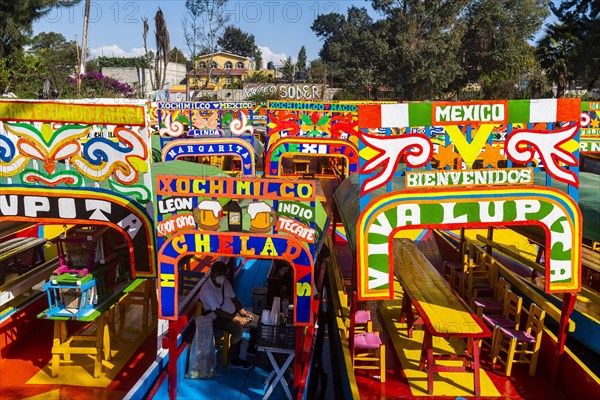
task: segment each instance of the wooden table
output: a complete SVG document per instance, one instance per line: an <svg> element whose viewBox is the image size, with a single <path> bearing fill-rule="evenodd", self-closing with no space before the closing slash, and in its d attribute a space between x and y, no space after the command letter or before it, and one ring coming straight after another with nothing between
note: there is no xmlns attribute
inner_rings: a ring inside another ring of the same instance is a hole
<svg viewBox="0 0 600 400"><path fill-rule="evenodd" d="M124 282L115 290L115 294L96 306L92 312L77 320L86 323L92 322L95 326L95 332L91 334L72 334L68 332L67 322L73 318L66 316L49 316L47 309L36 317L54 320L54 332L51 365L51 377L59 376L62 362L71 362L71 354L86 355L94 357L94 365L93 378L99 378L101 373L103 360L110 361L111 357L111 337L115 337L114 315L115 307L121 300L126 299L139 286L145 282L141 279L137 279L131 282Z"/></svg>
<svg viewBox="0 0 600 400"><path fill-rule="evenodd" d="M394 268L396 277L404 289L404 294L416 308L424 324L424 337L419 368L421 371L427 364L428 384L428 394L433 395L433 378L435 372L465 372L470 368L474 375L474 390L477 397L480 393L480 355L479 340L491 336L491 332L473 311L460 299L456 296L449 285L410 239L394 239ZM433 355L432 336L447 338L454 337L466 338L468 342L466 354L440 355ZM436 365L436 360L456 360L464 362L462 366L454 366ZM408 314L409 331L412 327L412 308L404 309Z"/></svg>

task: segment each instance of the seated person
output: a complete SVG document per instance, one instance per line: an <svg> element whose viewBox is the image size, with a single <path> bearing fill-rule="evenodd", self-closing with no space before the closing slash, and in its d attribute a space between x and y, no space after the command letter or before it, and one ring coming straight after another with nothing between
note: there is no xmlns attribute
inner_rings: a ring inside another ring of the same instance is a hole
<svg viewBox="0 0 600 400"><path fill-rule="evenodd" d="M209 277L202 285L200 291L199 300L203 303L203 315L214 314L213 328L229 332L231 335L230 350L230 364L234 367L248 369L252 367L252 363L239 357L243 333L243 327L249 323L250 314L244 309L241 303L235 294L231 284L226 278L226 274L228 267L223 261L216 261L212 266Z"/></svg>

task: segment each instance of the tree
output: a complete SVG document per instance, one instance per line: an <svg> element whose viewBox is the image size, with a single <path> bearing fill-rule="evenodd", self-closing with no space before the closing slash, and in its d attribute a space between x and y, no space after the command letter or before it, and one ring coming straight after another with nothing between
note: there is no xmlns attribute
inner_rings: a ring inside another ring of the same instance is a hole
<svg viewBox="0 0 600 400"><path fill-rule="evenodd" d="M25 68L24 61L23 47L29 43L31 36L33 22L48 14L52 9L60 7L70 7L80 2L80 0L21 0L17 1L3 0L0 9L0 58L5 68L3 82L6 81L0 88L0 90L9 91L14 84L16 79Z"/></svg>
<svg viewBox="0 0 600 400"><path fill-rule="evenodd" d="M169 62L181 63L185 64L187 61L185 54L180 50L176 47L175 47L170 51L169 56Z"/></svg>
<svg viewBox="0 0 600 400"><path fill-rule="evenodd" d="M42 32L31 39L31 46L29 53L38 57L41 62L38 70L39 74L36 76L29 76L27 79L29 83L36 82L38 89L43 87L46 81L46 90L42 92L42 98L57 97L61 97L62 93L70 86L69 78L76 73L78 60L77 45L76 41L67 41L62 34L53 32Z"/></svg>
<svg viewBox="0 0 600 400"><path fill-rule="evenodd" d="M546 0L523 0L516 2L512 0L480 0L471 4L467 9L466 14L467 29L461 43L459 52L460 56L465 62L466 70L463 79L457 82L463 85L467 82L479 82L482 86L482 94L487 98L503 98L523 95L519 91L525 78L536 68L531 46L528 42L533 39L549 12ZM498 77L502 77L499 82L495 83ZM498 91L503 86L504 90Z"/></svg>
<svg viewBox="0 0 600 400"><path fill-rule="evenodd" d="M225 6L229 0L186 0L185 6L187 10L183 24L185 40L192 54L191 59L195 64L196 58L199 54L210 54L211 56L208 61L206 79L202 87L206 87L211 81L213 68L212 63L213 59L212 55L216 52L220 35L230 18L230 14L226 13ZM194 64L194 83L197 84L197 78L196 67Z"/></svg>
<svg viewBox="0 0 600 400"><path fill-rule="evenodd" d="M569 33L574 40L574 49L570 56L570 63L575 79L582 83L590 90L595 87L600 79L600 70L597 66L600 55L600 22L600 0L566 0L556 4L552 1L549 6L553 12L561 23L564 30Z"/></svg>
<svg viewBox="0 0 600 400"><path fill-rule="evenodd" d="M315 59L310 62L310 66L308 70L308 81L314 83L321 83L326 84L327 72L327 67L325 63L319 59Z"/></svg>
<svg viewBox="0 0 600 400"><path fill-rule="evenodd" d="M282 64L281 72L282 74L283 79L287 82L292 83L296 80L295 79L296 64L293 62L291 57L289 57L285 60L281 60Z"/></svg>
<svg viewBox="0 0 600 400"><path fill-rule="evenodd" d="M385 70L384 65L390 61L385 60L389 52L386 37L379 22L375 24L365 8L350 7L346 16L336 13L321 15L315 20L311 28L324 42L319 54L321 59L327 66L327 71L333 82L346 85L347 92L354 97L368 98L372 88L381 84L383 76L380 71ZM335 69L330 67L335 65Z"/></svg>
<svg viewBox="0 0 600 400"><path fill-rule="evenodd" d="M372 0L373 8L385 17L379 23L380 35L389 48L384 52L384 58L381 67L383 85L394 90L396 96L403 99L414 100L448 98L454 89L453 85L463 72L464 61L460 58L457 50L464 32L465 24L461 16L465 13L465 8L473 0L433 0L424 2L419 0Z"/></svg>
<svg viewBox="0 0 600 400"><path fill-rule="evenodd" d="M165 83L167 66L168 66L170 47L170 38L163 12L159 7L155 15L155 32L156 44L155 65L154 63L155 71L155 82L156 86L154 90L162 89Z"/></svg>
<svg viewBox="0 0 600 400"><path fill-rule="evenodd" d="M557 87L556 97L563 97L569 81L573 78L573 73L574 67L572 64L572 55L576 45L576 38L572 36L569 32L563 29L557 24L552 24L545 30L545 35L538 43L536 54L547 76Z"/></svg>
<svg viewBox="0 0 600 400"><path fill-rule="evenodd" d="M79 3L82 0L22 0L16 1L2 0L2 11L0 11L0 58L10 57L14 53L20 51L28 42L30 37L33 22L48 14L53 8L62 7L70 7Z"/></svg>
<svg viewBox="0 0 600 400"><path fill-rule="evenodd" d="M256 69L260 69L260 65L262 62L262 52L256 45L254 35L244 32L240 29L233 26L229 26L224 29L222 36L218 40L218 45L225 51L246 57L250 57L254 59L256 67Z"/></svg>
<svg viewBox="0 0 600 400"><path fill-rule="evenodd" d="M306 72L307 68L307 58L306 49L304 45L300 48L298 55L296 64L299 72Z"/></svg>

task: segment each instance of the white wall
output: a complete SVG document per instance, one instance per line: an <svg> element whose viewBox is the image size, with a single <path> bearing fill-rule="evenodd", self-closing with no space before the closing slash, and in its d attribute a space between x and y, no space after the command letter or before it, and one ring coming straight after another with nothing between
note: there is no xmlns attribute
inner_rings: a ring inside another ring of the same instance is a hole
<svg viewBox="0 0 600 400"><path fill-rule="evenodd" d="M140 68L112 67L104 67L102 70L102 74L116 79L122 83L126 83L130 84L139 83L141 86L144 94L153 91L150 82L150 69ZM186 68L185 64L175 63L170 62L167 67L167 71L165 81L165 86L161 89L170 89L174 85L178 85L185 79L186 73Z"/></svg>

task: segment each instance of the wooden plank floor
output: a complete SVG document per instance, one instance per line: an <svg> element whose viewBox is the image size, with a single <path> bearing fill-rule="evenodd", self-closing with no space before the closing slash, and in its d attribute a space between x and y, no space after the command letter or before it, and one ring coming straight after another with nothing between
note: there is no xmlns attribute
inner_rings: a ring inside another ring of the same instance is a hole
<svg viewBox="0 0 600 400"><path fill-rule="evenodd" d="M12 350L5 359L0 360L0 396L1 400L24 399L38 396L45 399L121 399L129 391L156 358L156 334L155 323L145 331L141 331L142 317L142 306L129 306L126 318L125 330L119 334L119 341L113 341L113 360L105 362L101 377L95 380L91 374L93 361L87 356L73 356L73 364L63 368L64 373L57 378L51 378L49 366L51 355L53 328L53 321L42 321L43 330L21 339L19 345ZM90 325L82 330L87 334L93 333L96 329ZM115 314L115 325L118 327L120 313ZM23 318L26 313L15 314L14 318Z"/></svg>

